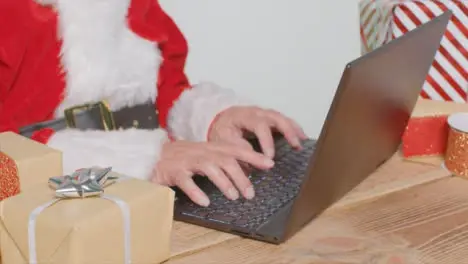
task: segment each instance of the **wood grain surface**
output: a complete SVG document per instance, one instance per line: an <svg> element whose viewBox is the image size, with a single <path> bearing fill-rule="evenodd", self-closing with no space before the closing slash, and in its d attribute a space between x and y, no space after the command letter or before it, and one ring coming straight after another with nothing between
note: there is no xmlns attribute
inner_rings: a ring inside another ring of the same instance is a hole
<svg viewBox="0 0 468 264"><path fill-rule="evenodd" d="M372 263L407 263L410 255L414 264L424 263L419 255L419 250L411 247L410 240L398 232L399 221L406 221L406 226L411 226L412 221L417 221L404 214L408 211L415 211L417 219L421 205L426 196L431 196L428 191L438 187L441 179L449 178L450 174L445 170L439 167L426 164L405 161L398 152L385 164L354 190L331 208L322 216L312 222L288 242L279 246L271 245L200 227L179 222L175 222L173 234L173 255L169 263L287 263L346 264L357 263L361 264ZM437 212L438 207L426 207ZM420 197L413 202L407 203L415 197ZM423 188L417 191L415 196L415 188Z"/></svg>
<svg viewBox="0 0 468 264"><path fill-rule="evenodd" d="M468 257L468 181L458 178L447 178L387 195L378 199L331 211L309 224L304 230L282 245L277 246L240 238L230 239L195 253L171 259L168 263L253 263L284 263L375 264L466 264Z"/></svg>

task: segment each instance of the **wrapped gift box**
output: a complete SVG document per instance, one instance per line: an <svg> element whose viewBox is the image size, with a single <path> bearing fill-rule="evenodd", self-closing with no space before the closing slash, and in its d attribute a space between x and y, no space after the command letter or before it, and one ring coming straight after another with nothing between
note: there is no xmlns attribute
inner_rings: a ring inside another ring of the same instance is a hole
<svg viewBox="0 0 468 264"><path fill-rule="evenodd" d="M166 260L170 253L170 238L173 216L174 192L169 188L156 185L146 181L127 179L105 187L103 195L85 198L71 198L54 200L58 194L46 184L41 185L1 202L0 221L0 246L3 264L31 263L34 259L38 263L58 264L109 263L115 264L122 263L159 263ZM121 177L121 175L111 172L114 177Z"/></svg>
<svg viewBox="0 0 468 264"><path fill-rule="evenodd" d="M462 102L467 102L468 78L468 1L454 0L361 0L359 5L360 9L360 15L362 52L366 53L414 29L424 23L448 10L452 10L453 14L447 30L425 82L421 93L421 97L434 100Z"/></svg>
<svg viewBox="0 0 468 264"><path fill-rule="evenodd" d="M11 132L0 133L0 201L6 198L19 193L21 190L25 190L35 185L47 183L50 176L62 175L62 154L58 151L22 136Z"/></svg>
<svg viewBox="0 0 468 264"><path fill-rule="evenodd" d="M408 125L402 139L402 152L404 157L414 160L426 160L431 157L435 159L429 159L433 163L440 163L446 150L446 146L449 128L447 122L448 116L454 113L463 112L468 112L468 104L464 103L447 102L424 99L420 99L417 104L408 123Z"/></svg>

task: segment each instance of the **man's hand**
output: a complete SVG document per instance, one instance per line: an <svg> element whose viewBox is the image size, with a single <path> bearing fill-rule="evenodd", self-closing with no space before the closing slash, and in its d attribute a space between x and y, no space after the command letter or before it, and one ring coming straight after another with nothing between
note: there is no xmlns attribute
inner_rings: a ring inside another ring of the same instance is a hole
<svg viewBox="0 0 468 264"><path fill-rule="evenodd" d="M240 166L238 162L244 162L256 168L265 170L271 168L274 164L272 160L264 155L257 153L252 150L226 143L211 142L199 143L186 141L166 142L162 150L160 159L154 169L152 181L159 184L169 186L177 186L193 201L202 206L209 206L209 200L205 193L196 185L192 178L196 174L208 177L224 194L228 198L232 200L238 199L240 195L238 189L246 199L250 199L254 197L254 190L250 181Z"/></svg>
<svg viewBox="0 0 468 264"><path fill-rule="evenodd" d="M208 141L221 142L228 142L240 146L251 148L250 144L244 139L244 132L248 131L256 135L260 143L263 153L272 159L275 154L273 135L272 131L277 131L283 134L285 138L293 147L298 148L302 147L300 141L307 138L307 137L301 128L296 122L276 111L264 109L257 107L240 107L235 106L228 109L221 113L213 123L208 136Z"/></svg>

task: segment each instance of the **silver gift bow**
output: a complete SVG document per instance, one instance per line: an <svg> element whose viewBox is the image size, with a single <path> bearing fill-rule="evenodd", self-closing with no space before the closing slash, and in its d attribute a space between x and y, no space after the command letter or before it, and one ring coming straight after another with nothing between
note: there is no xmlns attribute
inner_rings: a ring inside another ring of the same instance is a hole
<svg viewBox="0 0 468 264"><path fill-rule="evenodd" d="M103 194L104 188L114 183L118 180L124 180L128 178L111 177L109 174L113 168L98 169L96 168L85 168L77 171L70 175L49 178L49 185L55 189L55 195L57 198L35 208L29 216L28 229L29 263L32 264L37 264L36 237L35 233L37 218L42 211L64 198L83 198L95 196L99 196L104 199L114 202L120 209L123 217L124 231L124 264L131 264L130 233L130 209L127 203L120 198Z"/></svg>
<svg viewBox="0 0 468 264"><path fill-rule="evenodd" d="M82 198L101 195L104 191L104 188L113 183L118 178L116 177L109 176L109 172L113 169L111 168L100 169L90 168L78 170L70 175L49 178L49 185L56 190L56 196L60 198Z"/></svg>

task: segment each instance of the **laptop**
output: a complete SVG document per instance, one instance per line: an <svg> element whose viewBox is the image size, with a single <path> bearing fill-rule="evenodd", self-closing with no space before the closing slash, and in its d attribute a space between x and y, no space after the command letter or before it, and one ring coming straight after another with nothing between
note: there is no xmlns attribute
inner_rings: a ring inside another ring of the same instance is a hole
<svg viewBox="0 0 468 264"><path fill-rule="evenodd" d="M229 200L211 183L204 176L196 180L197 184L206 192L211 201L210 206L206 208L199 206L192 202L181 192L177 192L177 199L175 205L175 220L181 221L230 233L253 239L276 244L282 243L352 190L392 156L398 149L404 132L451 16L449 11L397 39L347 64L336 92L318 140L304 140L302 150L296 150L290 147L282 136L276 139L275 167L267 171L253 170L249 177L253 184L256 192L255 198L251 200L241 198L235 201ZM258 142L252 142L254 148L259 149ZM313 116L313 106L309 110Z"/></svg>

